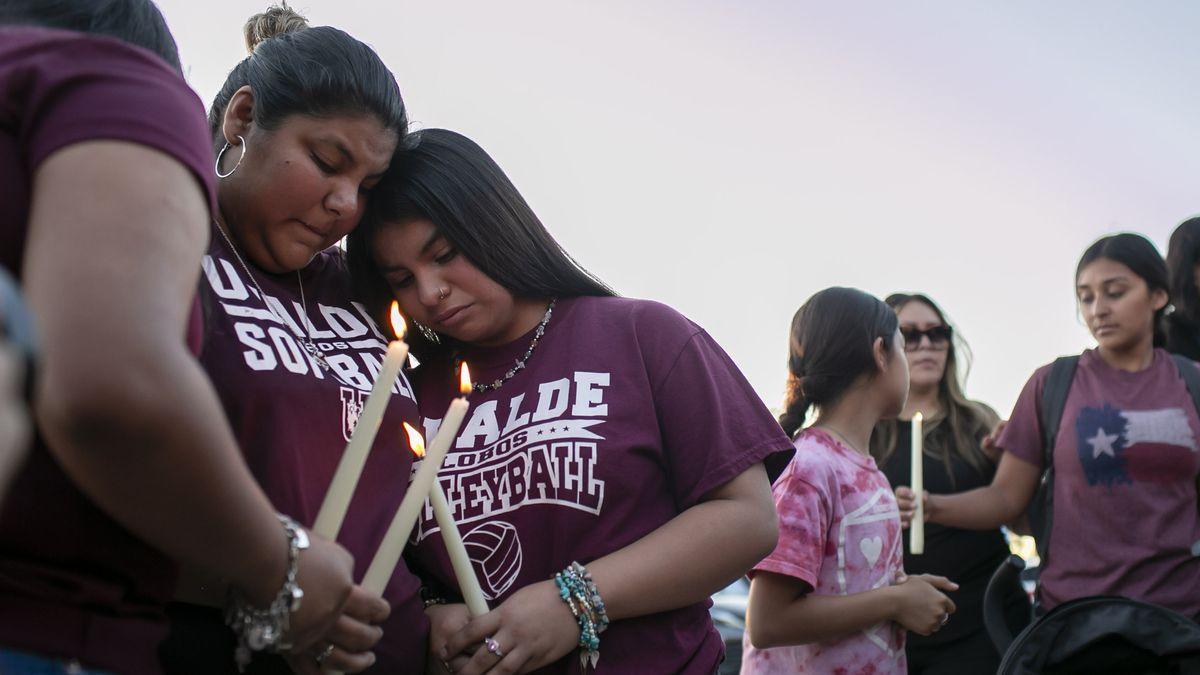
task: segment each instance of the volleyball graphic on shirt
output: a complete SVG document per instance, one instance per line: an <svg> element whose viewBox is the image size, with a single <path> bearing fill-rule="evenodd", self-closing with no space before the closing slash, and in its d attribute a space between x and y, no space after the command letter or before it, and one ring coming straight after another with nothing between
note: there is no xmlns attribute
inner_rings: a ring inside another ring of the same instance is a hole
<svg viewBox="0 0 1200 675"><path fill-rule="evenodd" d="M523 554L517 529L512 524L501 521L489 521L478 526L463 536L464 545L473 564L485 595L489 601L501 596L511 587L518 577L521 569Z"/></svg>
<svg viewBox="0 0 1200 675"><path fill-rule="evenodd" d="M1109 487L1136 482L1174 483L1184 476L1194 475L1197 455L1200 451L1186 411L1180 407L1142 411L1122 410L1106 404L1100 408L1086 407L1081 409L1075 423L1077 452L1085 478L1090 486L1102 485Z"/></svg>

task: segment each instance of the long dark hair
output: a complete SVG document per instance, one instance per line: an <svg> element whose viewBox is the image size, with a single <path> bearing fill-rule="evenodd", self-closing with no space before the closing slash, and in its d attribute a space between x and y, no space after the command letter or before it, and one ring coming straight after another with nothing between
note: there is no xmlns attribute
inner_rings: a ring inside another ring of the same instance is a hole
<svg viewBox="0 0 1200 675"><path fill-rule="evenodd" d="M432 222L442 236L481 271L517 297L537 298L615 295L614 291L574 260L550 234L504 172L481 147L463 135L445 129L428 129L413 133L398 151L386 176L374 190L366 216L347 241L348 260L358 293L367 301L376 317L391 300L391 291L379 273L370 251L376 234L384 224L424 219ZM418 358L438 349L414 334L409 342Z"/></svg>
<svg viewBox="0 0 1200 675"><path fill-rule="evenodd" d="M1154 245L1142 235L1131 233L1120 233L1101 238L1088 247L1078 262L1076 273L1076 280L1086 266L1100 259L1107 259L1124 265L1145 281L1150 291L1161 290L1171 296L1171 287L1166 263ZM1156 311L1154 317L1153 345L1158 348L1166 345L1166 329L1164 319L1170 302L1162 308Z"/></svg>
<svg viewBox="0 0 1200 675"><path fill-rule="evenodd" d="M175 70L181 72L181 65L175 40L157 6L149 0L4 0L0 5L0 25L34 25L112 37L148 50L156 54Z"/></svg>
<svg viewBox="0 0 1200 675"><path fill-rule="evenodd" d="M1194 217L1183 222L1176 228L1170 237L1166 259L1170 283L1170 289L1174 310L1169 316L1171 321L1189 324L1193 326L1200 325L1200 291L1197 287L1195 279L1195 267L1200 261L1200 217Z"/></svg>
<svg viewBox="0 0 1200 675"><path fill-rule="evenodd" d="M802 427L810 407L832 404L841 398L860 376L877 372L873 345L877 338L882 338L885 349L891 351L899 322L894 311L876 297L853 288L831 287L816 293L801 306L793 317L789 338L788 379L784 413L779 418L780 425L789 436L794 436Z"/></svg>
<svg viewBox="0 0 1200 675"><path fill-rule="evenodd" d="M401 137L408 131L406 111L396 80L372 48L338 29L326 26L308 27L303 17L284 5L273 7L251 18L244 27L249 56L234 67L212 104L209 114L209 122L216 150L226 143L221 131L225 110L235 92L243 86L250 85L254 95L253 112L255 122L263 128L274 129L288 116L298 114L321 117L370 114Z"/></svg>
<svg viewBox="0 0 1200 675"><path fill-rule="evenodd" d="M981 447L981 440L998 424L999 418L989 407L966 398L963 389L970 367L970 348L956 329L948 346L945 370L938 386L939 414L925 423L925 452L941 459L945 464L952 483L955 476L950 469L951 455L957 455L977 470L984 471L989 461ZM881 466L887 461L895 450L898 438L898 420L880 420L871 436L870 451ZM950 322L939 306L928 295L917 293L894 293L883 301L898 314L907 305L913 302L920 302L932 310L942 325L950 326Z"/></svg>

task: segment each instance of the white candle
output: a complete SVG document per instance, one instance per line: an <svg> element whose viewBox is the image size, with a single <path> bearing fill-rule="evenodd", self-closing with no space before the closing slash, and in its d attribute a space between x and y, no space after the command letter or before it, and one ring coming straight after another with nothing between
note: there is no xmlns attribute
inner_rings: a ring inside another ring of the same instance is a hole
<svg viewBox="0 0 1200 675"><path fill-rule="evenodd" d="M408 356L409 347L403 340L405 333L405 322L399 312L398 303L393 302L391 309L392 326L397 338L389 344L381 369L370 394L359 416L350 440L344 451L312 529L315 533L329 540L335 540L343 522L361 474L392 394L392 387Z"/></svg>
<svg viewBox="0 0 1200 675"><path fill-rule="evenodd" d="M459 586L460 592L472 616L477 617L487 613L489 609L472 564L440 483L435 481L430 494L431 504Z"/></svg>
<svg viewBox="0 0 1200 675"><path fill-rule="evenodd" d="M437 434L426 452L425 457L408 487L406 494L363 580L362 587L380 597L397 566L420 511L430 494L438 473L452 443L456 438L469 406L466 398L462 397L451 402Z"/></svg>
<svg viewBox="0 0 1200 675"><path fill-rule="evenodd" d="M916 412L912 418L911 467L911 488L915 496L916 506L912 521L910 525L910 555L921 555L924 551L923 454L923 416L922 412Z"/></svg>

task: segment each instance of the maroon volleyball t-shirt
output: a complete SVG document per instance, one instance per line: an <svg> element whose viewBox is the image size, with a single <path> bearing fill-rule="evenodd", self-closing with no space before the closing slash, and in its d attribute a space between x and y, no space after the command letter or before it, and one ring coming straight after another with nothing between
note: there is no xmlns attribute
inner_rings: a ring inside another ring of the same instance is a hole
<svg viewBox="0 0 1200 675"><path fill-rule="evenodd" d="M167 634L163 608L173 589L176 571L174 564L107 516L74 486L56 462L39 433L28 458L0 506L0 647L78 659L84 664L123 673L157 673L156 644ZM165 153L196 174L196 186L212 204L214 197L211 143L201 102L178 74L152 53L109 38L26 27L0 27L0 265L20 276L33 181L37 168L56 151L77 143L100 139L132 142Z"/></svg>
<svg viewBox="0 0 1200 675"><path fill-rule="evenodd" d="M249 466L276 509L311 527L380 369L388 341L352 294L344 253L335 247L322 252L298 274L271 275L249 266L253 280L215 227L208 255L204 256L201 295L205 321L204 346L200 359L216 389ZM403 373L392 387L393 393L337 540L354 555L357 580L363 577L405 493L413 459L401 423L419 424L418 411L411 386ZM393 607L377 652L376 673L423 672L428 630L419 591L420 583L402 564L384 594ZM327 372L305 351L302 336L308 336L331 366Z"/></svg>
<svg viewBox="0 0 1200 675"><path fill-rule="evenodd" d="M544 336L524 369L496 391L471 395L471 410L439 476L490 606L495 607L521 587L546 580L576 559L585 564L643 538L773 452L788 449L792 445L733 362L705 331L667 306L643 300L586 297L558 301ZM722 658L723 645L703 602L672 611L614 622L602 636L597 673L660 675L678 673L711 675ZM428 436L433 436L456 385L449 365L431 363L418 370L420 399ZM417 563L440 582L454 589L454 577L428 501L413 536ZM479 383L500 378L528 348L533 333L498 348L472 348L463 354ZM578 673L581 666L576 651L539 673Z"/></svg>

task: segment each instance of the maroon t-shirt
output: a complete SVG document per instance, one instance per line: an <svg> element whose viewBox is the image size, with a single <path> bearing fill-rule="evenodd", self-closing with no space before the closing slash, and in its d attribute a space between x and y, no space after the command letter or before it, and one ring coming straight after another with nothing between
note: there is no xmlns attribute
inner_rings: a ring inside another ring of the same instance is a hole
<svg viewBox="0 0 1200 675"><path fill-rule="evenodd" d="M0 508L0 646L79 659L83 663L125 673L157 673L155 647L167 632L162 608L173 590L175 565L101 512L61 471L39 434L29 457ZM32 179L39 165L54 152L75 143L98 139L130 141L168 154L193 172L210 205L215 198L210 141L202 104L180 76L152 53L112 39L60 31L21 27L0 29L0 264L19 276L27 230Z"/></svg>
<svg viewBox="0 0 1200 675"><path fill-rule="evenodd" d="M337 247L323 251L300 274L304 289L303 305L296 273L274 276L250 266L253 282L220 233L214 230L208 255L204 257L201 295L205 318L204 346L200 359L213 382L248 463L276 509L311 527L381 365L387 342L360 303L353 301L344 255ZM393 387L393 394L338 538L355 557L356 577L362 579L405 493L413 459L401 423L417 424L419 415L411 387L402 374ZM424 672L428 627L419 593L420 582L402 565L384 594L393 607L377 650L377 673ZM332 369L326 373L305 350L301 335L307 335L324 354ZM256 282L268 296L264 301Z"/></svg>
<svg viewBox="0 0 1200 675"><path fill-rule="evenodd" d="M730 358L702 329L667 306L643 300L585 297L558 301L544 336L524 369L498 390L471 395L471 410L439 476L483 588L493 608L523 586L546 580L576 559L584 564L638 541L772 453L792 445ZM602 636L597 673L662 675L676 673L712 675L722 657L723 645L703 602L679 609L615 622ZM457 587L428 502L415 532L415 560L443 585ZM420 399L429 437L439 423L456 384L448 366L430 363L420 375ZM472 348L464 354L478 382L490 382L502 376L529 347L531 333L499 348ZM577 673L581 669L576 651L539 673Z"/></svg>
<svg viewBox="0 0 1200 675"><path fill-rule="evenodd" d="M1046 562L1040 576L1040 596L1047 609L1076 598L1095 595L1121 595L1167 607L1188 616L1200 616L1200 516L1197 512L1197 477L1200 473L1200 419L1176 364L1165 350L1155 349L1152 363L1142 371L1130 372L1112 367L1092 348L1080 356L1052 450L1055 473L1052 528ZM1038 412L1051 365L1038 369L1025 386L997 444L1016 458L1042 468L1042 431Z"/></svg>

